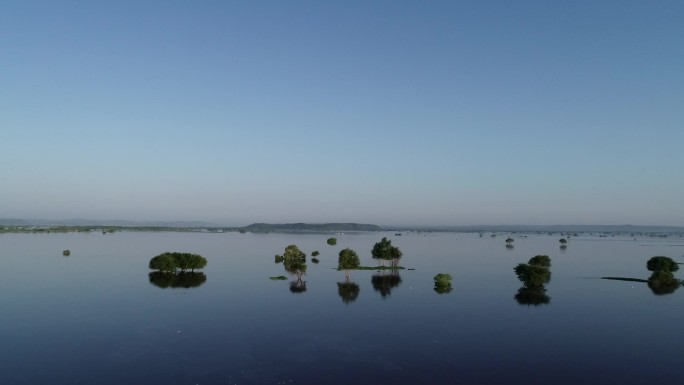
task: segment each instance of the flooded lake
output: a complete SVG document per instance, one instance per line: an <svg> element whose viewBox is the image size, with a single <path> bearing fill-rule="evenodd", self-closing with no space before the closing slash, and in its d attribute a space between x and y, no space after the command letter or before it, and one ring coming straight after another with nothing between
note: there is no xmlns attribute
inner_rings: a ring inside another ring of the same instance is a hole
<svg viewBox="0 0 684 385"><path fill-rule="evenodd" d="M408 384L431 383L458 384L650 384L684 379L684 347L679 334L684 324L684 288L667 295L655 295L646 283L602 280L605 275L647 279L646 260L660 254L684 263L684 238L572 237L566 249L559 248L559 235L513 235L515 247L505 248L506 233L495 237L456 233L371 233L334 235L339 241L334 247L325 243L330 234L279 234L118 232L113 234L0 234L0 257L5 267L0 271L0 335L2 339L0 384ZM348 281L336 268L339 250L349 247L358 253L362 265L375 266L369 251L384 236L404 252L400 265L410 269L395 274L352 270ZM154 256L167 251L195 252L209 260L203 275L186 281L158 281L149 275L148 262ZM521 304L515 297L521 285L512 268L541 253L551 257L551 282L546 286L549 303ZM301 283L273 259L292 243L309 255L318 249L320 264L309 262ZM448 272L453 278L453 290L445 295L433 291L433 275ZM279 274L288 278L281 281L268 279ZM681 280L684 270L674 273Z"/></svg>

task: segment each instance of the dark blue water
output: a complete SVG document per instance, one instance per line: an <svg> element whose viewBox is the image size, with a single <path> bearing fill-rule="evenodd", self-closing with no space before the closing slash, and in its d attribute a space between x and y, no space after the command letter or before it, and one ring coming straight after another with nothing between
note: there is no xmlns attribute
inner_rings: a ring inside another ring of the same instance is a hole
<svg viewBox="0 0 684 385"><path fill-rule="evenodd" d="M649 384L684 379L684 348L679 333L684 323L684 288L667 295L654 295L645 283L600 280L601 276L649 277L645 262L653 255L665 255L683 263L684 239L573 238L564 252L558 246L558 236L532 236L516 239L514 249L504 248L505 236L480 238L472 234L406 234L400 237L382 233L337 235L338 245L329 247L325 241L331 235L163 233L121 233L109 234L0 234L0 292L1 384L301 384L330 383L385 384L447 383L452 384ZM149 283L148 259L167 250L199 253L208 259L204 282L193 288L161 288ZM385 235L405 253L400 265L416 270L402 270L397 277L370 271L352 271L348 282L336 269L338 251L348 246L357 251L364 265L371 265L370 249ZM546 286L550 303L538 306L520 305L514 298L520 285L512 268L537 254L548 254L552 260L552 281ZM298 294L289 290L295 279L273 260L288 244L295 244L308 254L319 249L320 264L309 263ZM453 291L446 295L434 293L432 277L441 271L453 275ZM338 283L352 284L346 294L340 295ZM271 281L268 276L287 275L287 281ZM70 257L61 256L64 249L71 249Z"/></svg>

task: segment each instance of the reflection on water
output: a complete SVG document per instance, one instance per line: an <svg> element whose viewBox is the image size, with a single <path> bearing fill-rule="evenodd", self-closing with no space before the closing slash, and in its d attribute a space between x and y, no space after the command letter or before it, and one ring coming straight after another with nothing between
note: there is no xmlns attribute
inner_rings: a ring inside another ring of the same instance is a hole
<svg viewBox="0 0 684 385"><path fill-rule="evenodd" d="M657 295L665 295L674 293L682 284L678 279L676 279L672 273L664 271L656 271L648 278L648 285L652 292Z"/></svg>
<svg viewBox="0 0 684 385"><path fill-rule="evenodd" d="M201 272L181 272L177 273L151 272L149 275L149 282L155 286L162 288L195 288L200 286L206 282L206 275Z"/></svg>
<svg viewBox="0 0 684 385"><path fill-rule="evenodd" d="M339 236L339 246L327 246L328 234L277 234L121 233L110 236L76 234L62 235L0 235L3 263L10 268L0 270L0 303L4 307L0 333L11 350L2 355L1 384L42 384L56 382L79 384L233 383L250 384L286 383L415 384L430 383L560 385L619 383L625 385L667 382L684 376L684 369L679 363L684 347L672 339L672 328L662 326L684 324L684 292L671 285L672 281L651 280L652 289L646 289L644 264L650 255L674 255L683 262L681 240L624 241L594 237L573 238L571 246L561 254L557 236L540 235L516 239L513 252L503 247L504 236L491 240L488 234L406 234L394 239L415 271L352 271L353 279L345 280L333 257L343 247L368 251L380 236L376 233ZM151 273L148 284L144 278L146 263L161 250L194 250L211 259L212 282L197 289L207 278L203 273L170 275ZM513 267L539 253L553 258L553 281L536 290L514 278ZM294 242L311 251L324 245L319 264L309 263L306 272L288 263L288 274L273 264L273 255ZM433 275L448 271L455 275L454 295L440 295L433 291ZM610 275L644 278L644 283L608 281L594 278ZM281 274L287 278L284 282L270 281L265 277ZM78 251L63 259L58 253L67 248ZM295 337L282 331L304 331ZM521 347L534 355L520 355ZM41 370L32 369L40 361Z"/></svg>
<svg viewBox="0 0 684 385"><path fill-rule="evenodd" d="M517 290L518 291L515 297L516 301L521 305L529 305L536 306L548 304L550 301L550 297L546 294L546 290L543 286L538 288L534 288L523 286Z"/></svg>
<svg viewBox="0 0 684 385"><path fill-rule="evenodd" d="M298 279L290 282L289 288L291 292L296 294L306 292L307 289L306 282L300 278Z"/></svg>
<svg viewBox="0 0 684 385"><path fill-rule="evenodd" d="M435 292L439 294L447 294L449 293L454 289L450 286L435 286L434 289Z"/></svg>
<svg viewBox="0 0 684 385"><path fill-rule="evenodd" d="M344 303L347 305L355 301L358 297L360 290L359 285L353 282L348 281L342 282L337 282L338 289L338 293Z"/></svg>
<svg viewBox="0 0 684 385"><path fill-rule="evenodd" d="M384 298L391 295L392 289L400 285L402 281L398 271L393 269L387 274L384 270L382 273L373 275L371 281L374 290L380 292L381 296Z"/></svg>

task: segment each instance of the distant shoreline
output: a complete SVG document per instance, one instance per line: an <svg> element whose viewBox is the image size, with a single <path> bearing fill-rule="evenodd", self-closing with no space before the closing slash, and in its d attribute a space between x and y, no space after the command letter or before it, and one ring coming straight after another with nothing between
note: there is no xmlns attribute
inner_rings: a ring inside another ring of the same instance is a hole
<svg viewBox="0 0 684 385"><path fill-rule="evenodd" d="M121 221L90 221L84 220L62 221L37 221L12 219L6 220L0 219L0 232L30 232L34 233L71 232L86 232L99 231L105 233L120 231L146 231L199 232L220 233L224 232L257 233L323 233L352 232L448 232L479 233L559 233L572 234L576 233L652 235L661 235L684 234L684 226L601 225L483 225L461 226L382 226L371 224L349 223L286 223L282 224L256 223L246 226L223 226L202 222L143 222Z"/></svg>

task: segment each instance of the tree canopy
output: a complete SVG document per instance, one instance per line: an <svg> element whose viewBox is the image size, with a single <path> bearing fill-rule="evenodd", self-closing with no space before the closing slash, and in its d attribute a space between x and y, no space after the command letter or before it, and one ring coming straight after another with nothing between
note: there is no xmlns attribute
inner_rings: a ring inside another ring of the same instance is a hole
<svg viewBox="0 0 684 385"><path fill-rule="evenodd" d="M180 269L182 273L188 270L194 271L196 269L201 269L207 266L207 260L203 257L197 254L174 252L166 252L152 258L149 263L149 268L165 273L174 273Z"/></svg>
<svg viewBox="0 0 684 385"><path fill-rule="evenodd" d="M360 264L359 258L357 254L353 249L345 248L339 252L338 264L338 268L342 270L346 270L358 268Z"/></svg>
<svg viewBox="0 0 684 385"><path fill-rule="evenodd" d="M656 271L675 272L679 270L679 265L675 261L668 257L662 256L654 256L647 261L647 269L650 271Z"/></svg>
<svg viewBox="0 0 684 385"><path fill-rule="evenodd" d="M391 261L392 266L397 266L399 260L403 255L399 248L392 245L390 240L385 237L384 236L380 242L375 243L371 251L372 258L379 259L383 261L387 260Z"/></svg>
<svg viewBox="0 0 684 385"><path fill-rule="evenodd" d="M336 245L337 243L337 239L333 237L330 238L326 240L327 244L332 245Z"/></svg>

